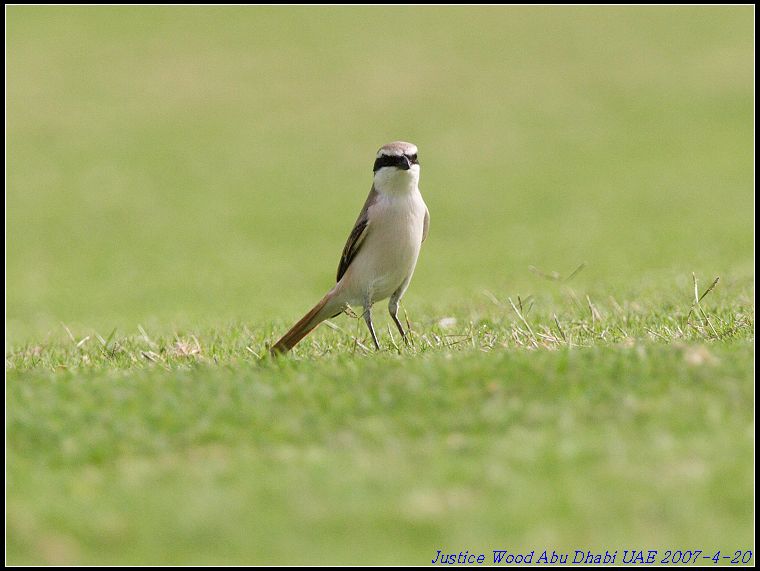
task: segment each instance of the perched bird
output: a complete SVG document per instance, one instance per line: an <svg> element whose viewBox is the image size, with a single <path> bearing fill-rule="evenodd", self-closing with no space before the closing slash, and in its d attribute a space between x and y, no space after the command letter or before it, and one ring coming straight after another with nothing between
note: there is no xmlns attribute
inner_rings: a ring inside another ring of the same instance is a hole
<svg viewBox="0 0 760 571"><path fill-rule="evenodd" d="M418 187L420 172L417 146L407 142L398 141L384 145L377 153L373 168L373 184L365 203L348 238L339 262L336 285L270 349L272 354L287 352L323 321L338 315L351 305L360 305L376 349L380 348L372 321L371 310L374 302L389 298L389 312L401 335L407 341L406 334L398 318L399 301L405 292L412 278L422 243L427 237L429 226L429 213Z"/></svg>

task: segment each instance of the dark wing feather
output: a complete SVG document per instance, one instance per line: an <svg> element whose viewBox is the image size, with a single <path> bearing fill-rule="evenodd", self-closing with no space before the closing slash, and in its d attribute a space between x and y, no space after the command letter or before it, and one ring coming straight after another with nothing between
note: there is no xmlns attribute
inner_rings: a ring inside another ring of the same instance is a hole
<svg viewBox="0 0 760 571"><path fill-rule="evenodd" d="M367 233L369 224L368 213L369 207L375 203L379 195L373 186L350 234L346 243L339 263L336 281L340 281L359 250Z"/></svg>

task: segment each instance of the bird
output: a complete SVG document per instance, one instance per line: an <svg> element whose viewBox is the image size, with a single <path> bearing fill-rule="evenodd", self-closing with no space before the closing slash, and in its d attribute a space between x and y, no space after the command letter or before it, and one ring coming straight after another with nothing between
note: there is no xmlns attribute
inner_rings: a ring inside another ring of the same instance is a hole
<svg viewBox="0 0 760 571"><path fill-rule="evenodd" d="M335 317L353 306L362 306L362 316L368 328L376 350L381 350L372 320L373 303L389 299L388 310L404 341L408 343L408 335L398 318L399 302L410 284L422 245L428 235L430 223L429 211L419 189L420 168L417 145L408 142L395 141L382 146L377 152L373 167L373 182L370 192L347 240L339 260L336 283L313 308L309 311L270 348L272 355L286 353L325 320Z"/></svg>

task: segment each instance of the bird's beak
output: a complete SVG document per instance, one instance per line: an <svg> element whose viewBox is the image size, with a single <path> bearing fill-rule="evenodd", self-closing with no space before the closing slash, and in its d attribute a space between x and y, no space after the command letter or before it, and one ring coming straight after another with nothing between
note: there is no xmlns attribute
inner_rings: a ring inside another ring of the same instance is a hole
<svg viewBox="0 0 760 571"><path fill-rule="evenodd" d="M403 162L399 167L403 170L409 170L411 167L411 163L407 157L403 156L404 161Z"/></svg>

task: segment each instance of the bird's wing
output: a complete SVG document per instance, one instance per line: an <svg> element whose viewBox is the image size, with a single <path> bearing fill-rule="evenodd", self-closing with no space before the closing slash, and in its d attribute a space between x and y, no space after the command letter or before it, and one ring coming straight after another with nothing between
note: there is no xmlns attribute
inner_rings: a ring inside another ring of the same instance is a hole
<svg viewBox="0 0 760 571"><path fill-rule="evenodd" d="M373 186L349 236L342 253L338 268L336 281L340 281L359 250L367 234L369 225L368 212L369 208L377 201L379 194Z"/></svg>
<svg viewBox="0 0 760 571"><path fill-rule="evenodd" d="M424 242L428 235L430 222L430 217L428 208L426 206L426 211L425 213L423 225L423 229L422 242Z"/></svg>

